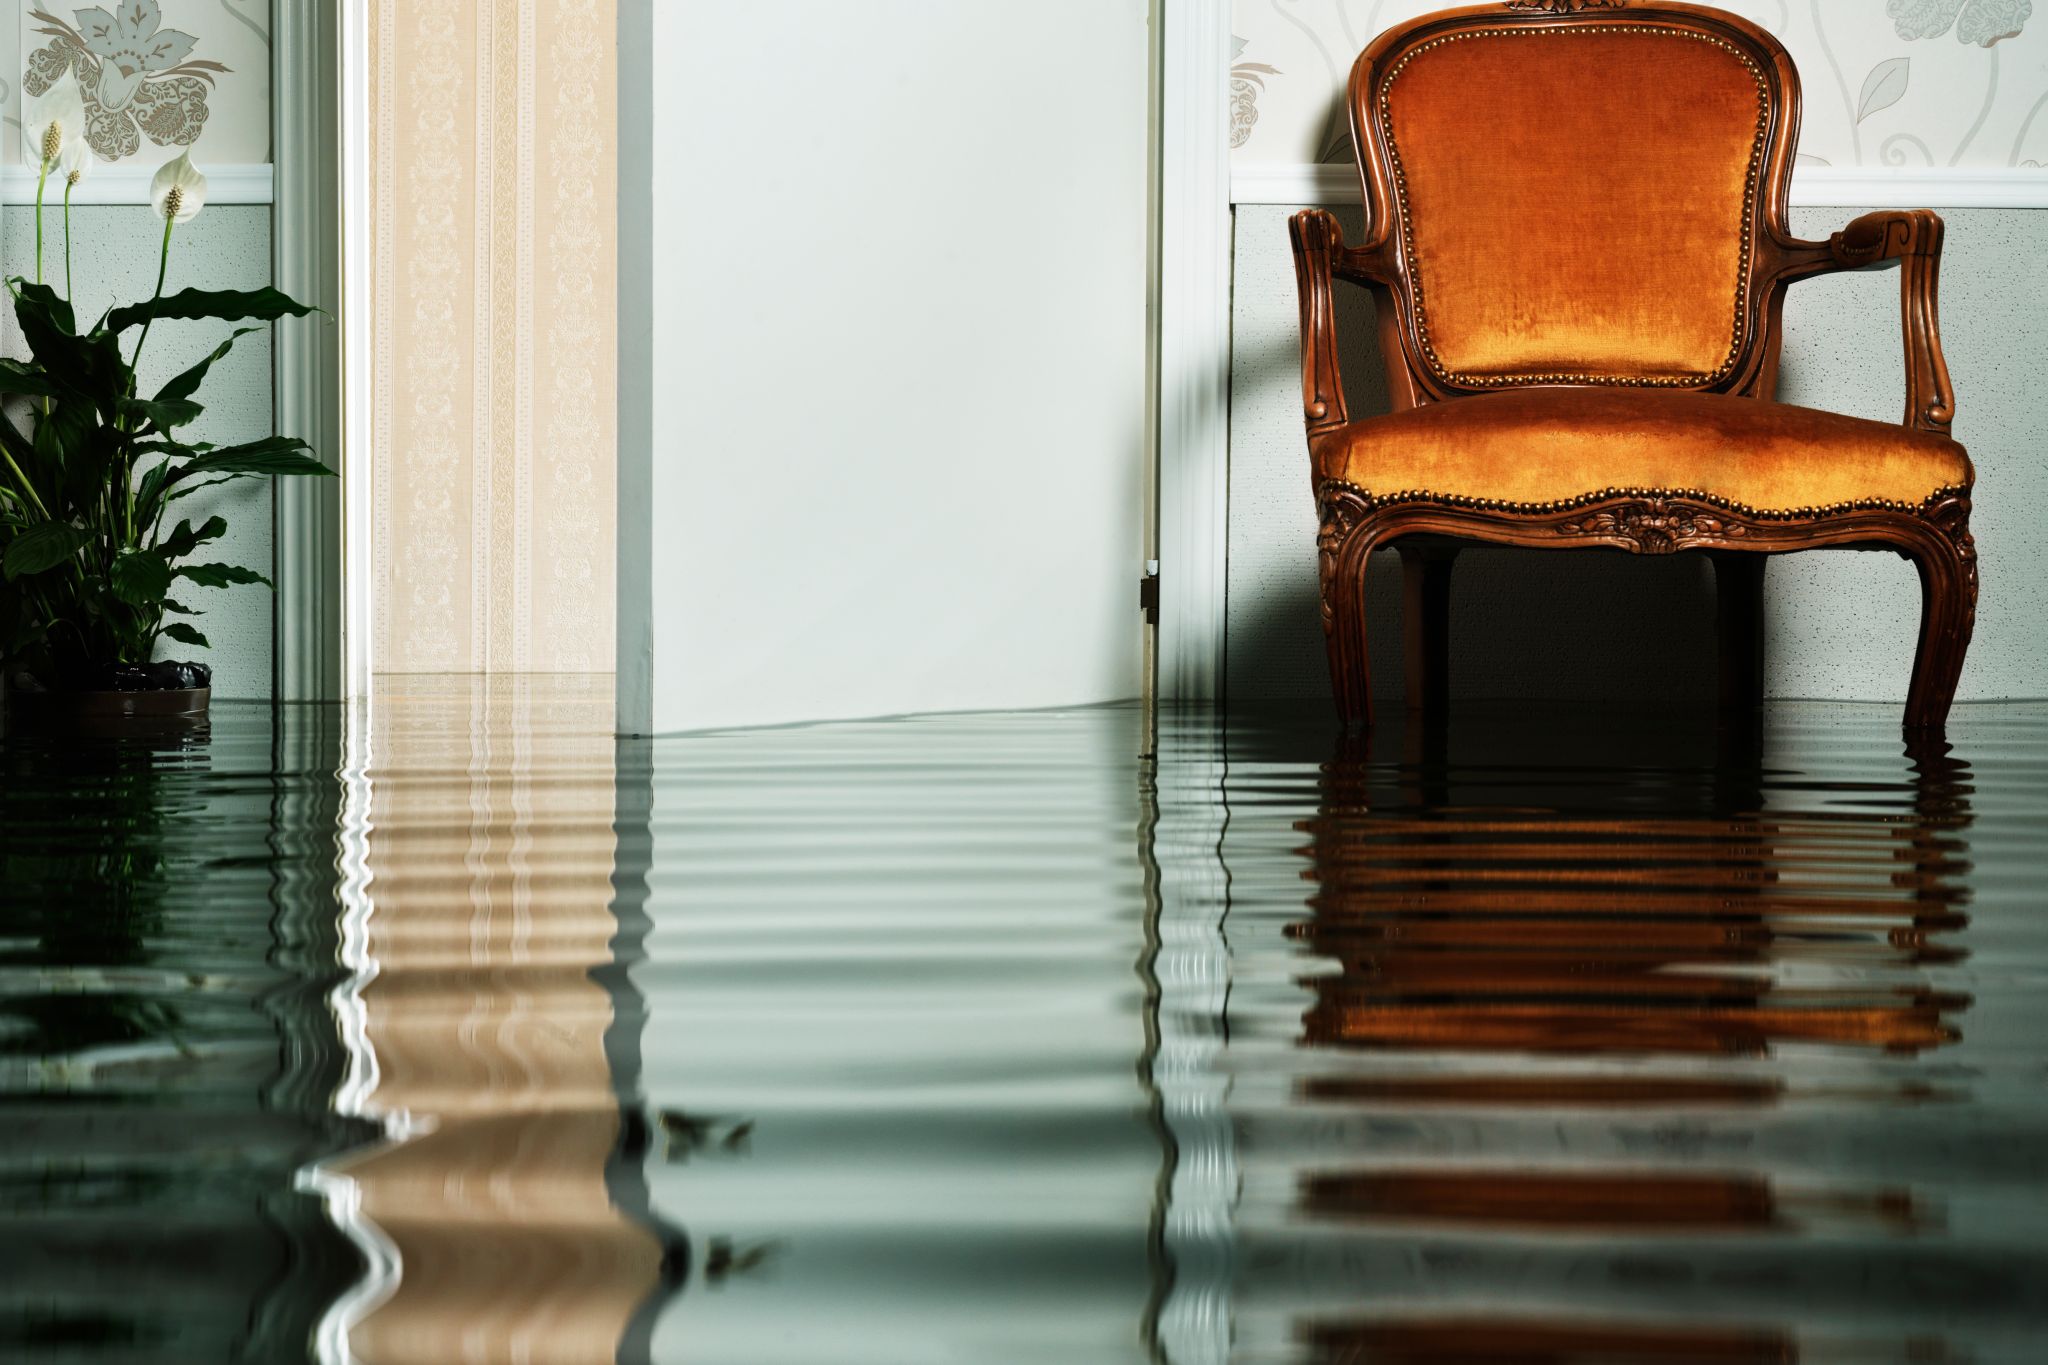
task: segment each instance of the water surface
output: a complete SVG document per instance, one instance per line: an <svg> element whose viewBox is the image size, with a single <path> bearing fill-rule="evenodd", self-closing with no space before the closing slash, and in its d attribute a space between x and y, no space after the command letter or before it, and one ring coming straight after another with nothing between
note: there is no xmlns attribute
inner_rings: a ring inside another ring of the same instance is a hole
<svg viewBox="0 0 2048 1365"><path fill-rule="evenodd" d="M1443 734L1398 725L1343 743L1318 708L1163 717L1154 760L1136 708L938 717L614 742L604 679L390 679L368 708L218 706L208 732L143 741L0 739L0 1357L60 1361L1385 1361L2034 1360L2047 1319L2048 937L2048 705L1960 707L1946 743L1903 745L1893 708L1779 704L1753 729L1673 713L1470 708Z"/></svg>

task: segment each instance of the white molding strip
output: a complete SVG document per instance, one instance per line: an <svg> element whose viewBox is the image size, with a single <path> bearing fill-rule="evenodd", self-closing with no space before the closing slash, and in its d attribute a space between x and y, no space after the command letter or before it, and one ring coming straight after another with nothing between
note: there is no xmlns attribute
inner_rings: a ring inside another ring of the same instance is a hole
<svg viewBox="0 0 2048 1365"><path fill-rule="evenodd" d="M371 317L372 236L370 211L371 161L370 5L352 2L341 4L337 85L340 113L337 136L340 147L341 439L342 684L345 698L369 697L373 674L373 513Z"/></svg>
<svg viewBox="0 0 2048 1365"><path fill-rule="evenodd" d="M1361 202L1362 192L1355 167L1348 164L1260 163L1233 167L1230 178L1230 196L1232 204L1285 205L1307 205L1352 204Z"/></svg>
<svg viewBox="0 0 2048 1365"><path fill-rule="evenodd" d="M151 166L128 166L99 164L72 193L72 206L149 204L151 182L158 168ZM271 204L274 196L273 166L266 164L200 165L208 180L208 204ZM36 198L37 174L25 165L0 166L0 201L9 204L32 204ZM62 184L53 175L44 190L46 208L57 206L62 202Z"/></svg>
<svg viewBox="0 0 2048 1365"><path fill-rule="evenodd" d="M1231 55L1228 0L1184 0L1162 8L1160 195L1158 556L1161 564L1157 694L1162 700L1218 700L1222 694L1227 520L1230 249L1227 75Z"/></svg>
<svg viewBox="0 0 2048 1365"><path fill-rule="evenodd" d="M1903 168L1894 170L1826 167L1795 167L1790 192L1792 206L1885 207L1951 209L1974 208L2048 208L2048 168Z"/></svg>
<svg viewBox="0 0 2048 1365"><path fill-rule="evenodd" d="M1794 207L2048 208L2048 168L1856 168L1796 166L1789 196ZM1232 204L1331 204L1360 202L1361 189L1356 169L1348 164L1267 163L1236 166L1230 174L1230 192Z"/></svg>

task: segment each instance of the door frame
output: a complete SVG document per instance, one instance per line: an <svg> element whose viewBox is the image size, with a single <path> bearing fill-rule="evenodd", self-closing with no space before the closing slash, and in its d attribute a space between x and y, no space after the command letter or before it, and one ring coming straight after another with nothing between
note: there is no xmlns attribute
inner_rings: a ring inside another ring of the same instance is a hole
<svg viewBox="0 0 2048 1365"><path fill-rule="evenodd" d="M371 7L367 0L319 0L323 6L339 4L331 32L336 45L338 127L334 151L339 197L336 215L340 247L339 417L344 471L339 529L341 678L344 697L351 700L369 698L374 669L375 519L373 368L373 316L372 165ZM389 5L381 8L379 18L389 24Z"/></svg>
<svg viewBox="0 0 2048 1365"><path fill-rule="evenodd" d="M1160 567L1156 691L1165 702L1213 702L1224 700L1225 572L1227 562L1231 251L1232 225L1228 136L1231 6L1228 0L1179 0L1160 6L1158 374L1156 556Z"/></svg>
<svg viewBox="0 0 2048 1365"><path fill-rule="evenodd" d="M340 37L339 0L309 0L272 6L273 277L276 289L324 311L302 321L273 329L274 431L299 435L342 479L277 479L273 489L273 698L285 702L334 701L344 696L342 589L346 578L342 545L343 505L359 464L347 457L342 419L341 333L348 315L341 298L342 258L338 52Z"/></svg>

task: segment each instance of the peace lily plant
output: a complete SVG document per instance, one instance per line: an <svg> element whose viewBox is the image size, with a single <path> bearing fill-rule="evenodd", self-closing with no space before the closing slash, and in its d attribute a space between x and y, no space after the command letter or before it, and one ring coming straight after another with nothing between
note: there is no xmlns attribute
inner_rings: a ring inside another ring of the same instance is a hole
<svg viewBox="0 0 2048 1365"><path fill-rule="evenodd" d="M204 411L194 397L211 366L257 326L241 327L150 395L139 392L136 368L157 319L195 319L264 323L312 311L276 290L162 292L173 234L205 207L207 182L185 153L158 170L151 187L151 206L163 222L156 291L147 302L109 309L82 331L72 309L70 193L90 171L82 94L69 72L40 97L27 98L23 125L27 162L37 173L35 276L6 280L29 359L0 358L0 637L7 682L29 691L72 692L203 686L204 666L152 664L161 639L205 648L206 638L186 619L199 614L188 591L270 581L252 569L198 559L198 551L227 532L223 517L174 518L175 505L202 489L245 477L331 474L298 439L279 436L228 446L185 440L180 433ZM64 293L45 282L44 199L54 177L63 189Z"/></svg>

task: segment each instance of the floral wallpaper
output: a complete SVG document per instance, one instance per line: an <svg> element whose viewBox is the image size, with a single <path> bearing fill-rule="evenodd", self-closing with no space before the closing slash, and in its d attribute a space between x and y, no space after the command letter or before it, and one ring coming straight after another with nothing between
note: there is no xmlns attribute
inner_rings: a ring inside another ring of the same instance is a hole
<svg viewBox="0 0 2048 1365"><path fill-rule="evenodd" d="M616 0L465 0L459 4L370 0L373 541L377 548L375 667L384 672L611 672L614 656Z"/></svg>
<svg viewBox="0 0 2048 1365"><path fill-rule="evenodd" d="M1719 0L1720 6L1760 24L1784 41L1801 72L1804 103L1800 161L1839 167L1995 167L2048 165L2048 15L2034 16L2032 0ZM1448 6L1451 0L1235 0L1230 139L1234 165L1349 161L1351 157L1342 93L1353 58L1378 32L1399 21Z"/></svg>
<svg viewBox="0 0 2048 1365"><path fill-rule="evenodd" d="M18 0L17 55L0 73L6 116L4 136L10 161L19 159L20 94L40 94L67 70L75 72L87 104L87 140L100 161L149 168L189 149L201 164L261 164L270 161L270 0L112 0L102 5L76 6L53 0Z"/></svg>

